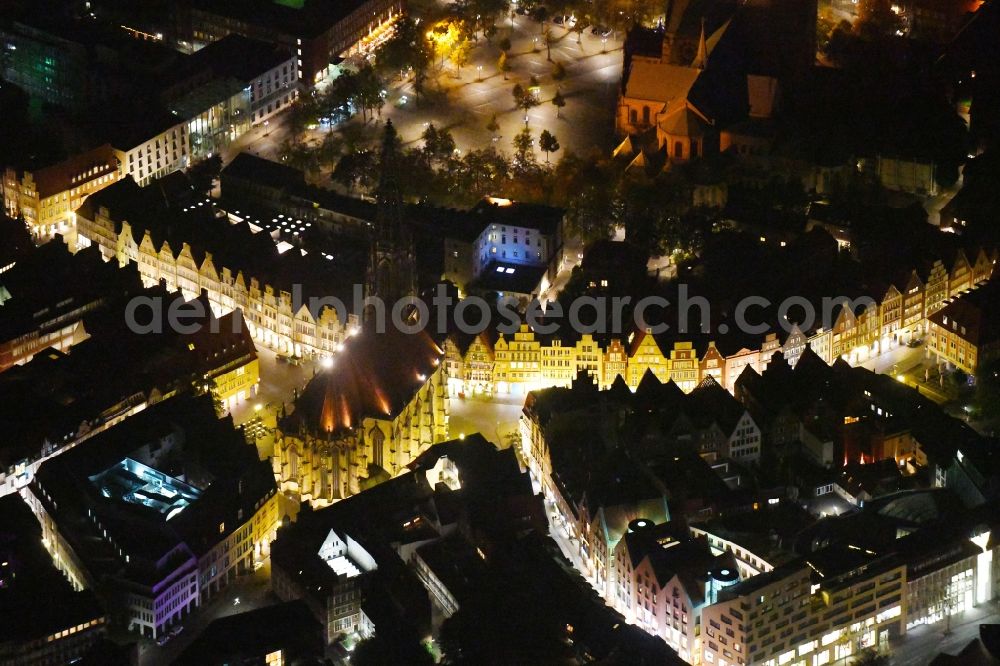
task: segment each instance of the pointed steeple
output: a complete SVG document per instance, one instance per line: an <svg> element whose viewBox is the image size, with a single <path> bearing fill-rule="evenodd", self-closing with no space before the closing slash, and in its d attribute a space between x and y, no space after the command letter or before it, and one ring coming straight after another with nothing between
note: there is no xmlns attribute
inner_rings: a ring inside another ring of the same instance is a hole
<svg viewBox="0 0 1000 666"><path fill-rule="evenodd" d="M703 69L707 66L708 55L708 51L705 30L705 21L702 17L701 24L701 30L697 54L692 64L692 68Z"/></svg>
<svg viewBox="0 0 1000 666"><path fill-rule="evenodd" d="M386 122L380 156L380 169L379 180L375 191L376 211L366 285L366 295L382 297L389 308L395 300L416 294L416 273L413 240L410 230L404 219L404 207L400 183L400 143L398 135L390 120Z"/></svg>

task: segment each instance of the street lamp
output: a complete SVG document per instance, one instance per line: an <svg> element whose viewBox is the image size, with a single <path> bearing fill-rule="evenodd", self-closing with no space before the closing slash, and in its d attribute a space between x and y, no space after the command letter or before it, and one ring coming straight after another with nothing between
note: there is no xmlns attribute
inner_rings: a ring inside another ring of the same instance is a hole
<svg viewBox="0 0 1000 666"><path fill-rule="evenodd" d="M483 66L478 64L477 69L478 75L477 80L481 82L482 80L482 74Z"/></svg>
<svg viewBox="0 0 1000 666"><path fill-rule="evenodd" d="M264 137L268 136L269 132L268 125L269 127L269 120L265 120L264 123L264 130L265 128Z"/></svg>
<svg viewBox="0 0 1000 666"><path fill-rule="evenodd" d="M606 47L607 39L606 37L602 37L602 53L606 53Z"/></svg>

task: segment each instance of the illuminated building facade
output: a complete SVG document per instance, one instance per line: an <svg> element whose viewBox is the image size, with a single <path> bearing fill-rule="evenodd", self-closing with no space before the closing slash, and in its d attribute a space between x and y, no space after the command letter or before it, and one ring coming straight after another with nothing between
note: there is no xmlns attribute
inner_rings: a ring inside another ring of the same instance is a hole
<svg viewBox="0 0 1000 666"><path fill-rule="evenodd" d="M118 158L110 145L106 144L76 155L66 160L43 168L23 171L9 167L5 172L2 183L6 213L11 217L23 219L38 239L48 239L57 233L68 234L74 227L76 210L87 196L117 181L120 175Z"/></svg>
<svg viewBox="0 0 1000 666"><path fill-rule="evenodd" d="M407 334L390 329L386 333L364 332L349 341L342 352L313 378L296 401L294 412L279 421L273 464L283 492L291 493L318 507L358 493L362 480L379 475L397 476L415 458L432 444L445 440L448 434L449 396L442 350L425 333Z"/></svg>
<svg viewBox="0 0 1000 666"><path fill-rule="evenodd" d="M996 313L992 311L1000 292L1000 281L994 279L979 288L958 296L940 310L930 315L926 348L939 360L974 376L981 364L1000 355L1000 327Z"/></svg>
<svg viewBox="0 0 1000 666"><path fill-rule="evenodd" d="M233 34L281 45L294 53L297 79L308 88L337 72L333 65L339 58L366 52L381 43L391 32L391 25L405 12L405 3L400 0L360 0L349 5L333 5L315 0L293 0L278 3L265 0L236 4L215 0L199 0L179 10L178 24L180 45L196 51L208 44Z"/></svg>
<svg viewBox="0 0 1000 666"><path fill-rule="evenodd" d="M482 230L473 244L473 276L477 277L498 262L515 266L546 266L561 242L562 211L551 207L523 203L501 198L487 197L478 203L470 212L482 222Z"/></svg>
<svg viewBox="0 0 1000 666"><path fill-rule="evenodd" d="M131 268L121 269L104 263L96 251L88 250L72 254L64 243L54 242L41 245L0 275L0 311L4 315L0 327L0 373L15 365L27 363L37 354L51 348L64 351L87 337L82 321L85 316L110 305L109 293L126 295L140 291L137 276Z"/></svg>
<svg viewBox="0 0 1000 666"><path fill-rule="evenodd" d="M0 663L22 666L40 666L78 661L105 635L108 619L93 590L84 590L62 574L46 551L41 527L25 501L17 494L0 498L0 593L4 607L4 621L0 631Z"/></svg>
<svg viewBox="0 0 1000 666"><path fill-rule="evenodd" d="M206 292L214 312L223 313L241 309L254 340L287 354L327 357L335 354L356 326L356 315L350 314L347 322L341 322L333 307L309 308L307 298L329 296L329 285L343 279L327 279L332 268L319 254L306 256L276 244L268 234L238 216L227 216L200 202L179 210L163 209L162 197L157 201L156 192L138 188L128 180L90 198L78 214L78 232L80 245L98 245L105 260L137 264L144 284L151 285L164 281L169 290L178 290L189 297ZM172 226L173 238L160 238L160 215L172 215L178 224ZM293 283L307 290L299 304L293 299ZM234 247L244 248L243 253L232 253ZM350 303L349 297L343 294L342 303ZM285 278L279 284L276 279L278 273ZM270 267L266 272L256 273L262 267Z"/></svg>
<svg viewBox="0 0 1000 666"><path fill-rule="evenodd" d="M121 173L119 177L130 176L139 186L145 186L155 179L160 178L175 171L187 168L191 162L188 123L175 116L171 116L138 131L125 133L112 140Z"/></svg>
<svg viewBox="0 0 1000 666"><path fill-rule="evenodd" d="M173 398L152 407L69 452L42 464L27 493L28 503L41 523L44 541L59 568L81 588L94 589L112 601L112 614L124 618L128 629L156 639L239 576L253 571L255 563L265 558L280 521L275 483L269 466L228 421L218 419L210 398ZM165 473L167 459L182 472L176 477Z"/></svg>
<svg viewBox="0 0 1000 666"><path fill-rule="evenodd" d="M905 633L905 596L906 570L904 565L876 567L870 564L877 558L873 555L845 559L855 565L823 564L819 557L791 563L737 584L720 594L720 601L704 608L702 614L701 663L719 666L807 666L826 664L848 657L865 648L878 646ZM843 555L829 554L834 562Z"/></svg>

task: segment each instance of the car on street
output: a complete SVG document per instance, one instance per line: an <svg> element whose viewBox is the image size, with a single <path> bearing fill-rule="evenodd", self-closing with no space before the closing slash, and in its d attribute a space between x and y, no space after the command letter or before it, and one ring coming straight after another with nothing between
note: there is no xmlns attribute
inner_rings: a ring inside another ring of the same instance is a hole
<svg viewBox="0 0 1000 666"><path fill-rule="evenodd" d="M179 635L183 632L184 628L183 624L177 624L169 630L169 634L171 637L175 637Z"/></svg>
<svg viewBox="0 0 1000 666"><path fill-rule="evenodd" d="M517 5L519 6L515 10L517 14L523 16L528 14L527 9L522 5Z"/></svg>
<svg viewBox="0 0 1000 666"><path fill-rule="evenodd" d="M612 33L612 29L602 26L595 26L591 29L591 33L596 36L603 37L609 37Z"/></svg>
<svg viewBox="0 0 1000 666"><path fill-rule="evenodd" d="M165 646L171 639L173 635L166 633L156 638L156 644L161 647Z"/></svg>

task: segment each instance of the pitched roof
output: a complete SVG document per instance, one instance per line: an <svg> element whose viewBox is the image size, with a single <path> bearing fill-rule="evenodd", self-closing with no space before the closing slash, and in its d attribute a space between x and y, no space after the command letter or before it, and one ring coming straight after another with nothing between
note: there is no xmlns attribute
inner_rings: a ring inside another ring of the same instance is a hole
<svg viewBox="0 0 1000 666"><path fill-rule="evenodd" d="M709 133L711 127L703 115L694 110L689 104L685 105L670 112L659 120L659 127L668 135L677 136L700 137Z"/></svg>
<svg viewBox="0 0 1000 666"><path fill-rule="evenodd" d="M642 61L632 62L625 88L625 97L643 100L658 101L667 104L684 99L702 72L701 70L683 66Z"/></svg>
<svg viewBox="0 0 1000 666"><path fill-rule="evenodd" d="M289 418L289 426L301 426L311 433L335 433L358 427L366 417L385 419L395 417L410 401L439 365L443 352L425 331L413 334L404 333L391 326L382 334L368 328L347 342L343 351L336 356L331 367L323 370L311 380L295 403L295 411Z"/></svg>

